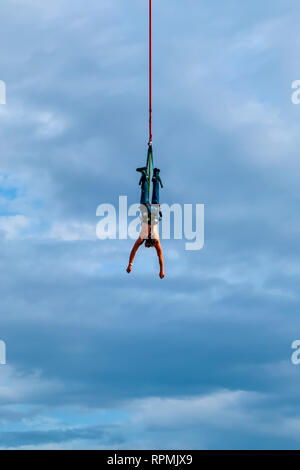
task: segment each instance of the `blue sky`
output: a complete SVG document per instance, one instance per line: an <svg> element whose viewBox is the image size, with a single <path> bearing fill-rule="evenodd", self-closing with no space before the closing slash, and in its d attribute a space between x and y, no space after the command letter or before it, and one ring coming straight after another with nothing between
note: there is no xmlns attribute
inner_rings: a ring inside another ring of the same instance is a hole
<svg viewBox="0 0 300 470"><path fill-rule="evenodd" d="M7 104L0 106L0 165L1 308L0 337L7 345L7 366L0 366L0 448L85 449L173 448L192 449L300 449L300 406L299 402L300 368L291 364L291 343L300 337L299 300L300 262L299 183L300 107L291 103L291 83L299 78L299 6L297 1L178 1L153 2L154 27L154 146L156 163L161 167L164 184L163 202L205 203L205 247L201 252L186 252L182 241L163 241L167 277L161 282L153 250L141 250L131 276L124 273L132 240L96 240L96 207L102 203L117 203L119 195L128 195L129 203L135 203L138 196L136 167L144 164L147 138L147 1L57 0L42 3L36 0L12 0L0 3L0 79L7 83Z"/></svg>

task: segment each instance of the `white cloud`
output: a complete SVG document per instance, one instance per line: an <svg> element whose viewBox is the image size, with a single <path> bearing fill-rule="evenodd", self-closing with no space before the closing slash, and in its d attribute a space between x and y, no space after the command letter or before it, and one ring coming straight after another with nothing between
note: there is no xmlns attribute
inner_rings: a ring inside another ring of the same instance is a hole
<svg viewBox="0 0 300 470"><path fill-rule="evenodd" d="M252 405L262 400L262 396L258 393L243 391L236 391L224 390L224 391L213 393L207 395L182 398L159 398L155 397L138 400L132 402L129 407L134 413L134 422L142 424L148 427L155 426L162 428L172 426L186 427L203 424L207 424L223 428L235 426L243 425L247 414L245 410L246 406L250 404Z"/></svg>
<svg viewBox="0 0 300 470"><path fill-rule="evenodd" d="M96 233L96 225L85 223L71 221L66 223L60 222L54 223L49 231L45 236L47 238L63 241L69 242L73 241L86 240L97 240Z"/></svg>
<svg viewBox="0 0 300 470"><path fill-rule="evenodd" d="M17 403L32 403L42 400L43 396L62 391L63 387L57 380L53 380L45 379L40 371L36 371L30 374L23 373L17 370L11 365L8 364L4 366L0 366L0 401L2 404ZM9 344L8 346L8 356L9 354Z"/></svg>
<svg viewBox="0 0 300 470"><path fill-rule="evenodd" d="M38 123L37 136L48 138L54 137L58 136L64 132L67 126L64 118L58 116L51 112L43 112L38 115Z"/></svg>
<svg viewBox="0 0 300 470"><path fill-rule="evenodd" d="M24 229L28 228L30 225L30 220L26 217L22 215L16 215L12 216L0 216L0 233L2 232L5 238L6 239L10 240L22 237Z"/></svg>

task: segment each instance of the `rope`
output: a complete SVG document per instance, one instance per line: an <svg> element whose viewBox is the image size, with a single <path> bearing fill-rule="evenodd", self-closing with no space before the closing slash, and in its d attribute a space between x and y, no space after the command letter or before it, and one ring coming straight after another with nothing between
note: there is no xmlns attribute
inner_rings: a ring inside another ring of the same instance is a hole
<svg viewBox="0 0 300 470"><path fill-rule="evenodd" d="M152 0L149 0L149 137L148 146L147 165L148 187L148 192L150 196L151 174L152 170L151 166L153 165L152 139Z"/></svg>
<svg viewBox="0 0 300 470"><path fill-rule="evenodd" d="M153 163L153 153L152 146L151 142L148 146L147 163L147 170L148 188L148 193L150 196L151 182L151 175Z"/></svg>
<svg viewBox="0 0 300 470"><path fill-rule="evenodd" d="M149 0L149 140L148 145L151 145L152 141L152 0Z"/></svg>

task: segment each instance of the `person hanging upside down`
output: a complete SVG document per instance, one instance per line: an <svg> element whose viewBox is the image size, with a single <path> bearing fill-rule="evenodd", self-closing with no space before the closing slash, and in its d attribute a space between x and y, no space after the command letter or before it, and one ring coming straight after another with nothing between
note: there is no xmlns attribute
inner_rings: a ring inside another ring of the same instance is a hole
<svg viewBox="0 0 300 470"><path fill-rule="evenodd" d="M139 236L134 245L130 254L129 263L127 268L127 272L130 273L132 269L132 265L137 251L141 245L145 242L145 247L149 248L151 247L155 247L158 256L160 268L160 273L159 275L162 280L165 276L164 271L164 266L162 250L159 237L158 228L158 223L161 219L159 189L160 191L160 184L163 187L159 174L160 170L156 168L153 171L153 176L152 181L153 185L152 200L151 205L148 198L150 198L147 171L147 167L143 167L136 170L141 173L140 183L141 187L141 196L140 200L141 220L142 225Z"/></svg>

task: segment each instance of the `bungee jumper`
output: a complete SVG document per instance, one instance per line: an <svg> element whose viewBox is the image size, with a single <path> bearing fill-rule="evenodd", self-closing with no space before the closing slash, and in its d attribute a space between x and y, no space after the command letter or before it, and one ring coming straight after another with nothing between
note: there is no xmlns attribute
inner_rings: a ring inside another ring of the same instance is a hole
<svg viewBox="0 0 300 470"><path fill-rule="evenodd" d="M145 248L155 247L159 259L160 271L159 275L162 280L165 276L164 271L164 266L162 250L159 237L158 228L158 223L161 219L160 202L160 186L163 187L160 176L160 170L154 167L152 181L153 185L152 196L152 200L150 205L150 193L149 188L150 186L147 171L147 167L143 167L136 170L141 173L140 183L141 187L140 209L141 213L141 230L139 236L134 245L130 254L129 263L127 268L127 272L130 273L132 269L132 265L137 251L141 245L145 242Z"/></svg>
<svg viewBox="0 0 300 470"><path fill-rule="evenodd" d="M127 269L127 273L131 272L134 258L139 247L144 243L146 248L155 247L159 259L160 271L159 275L161 279L165 278L163 257L158 230L158 224L162 216L160 209L160 186L163 187L160 175L160 171L157 167L153 169L152 184L153 182L151 205L150 200L151 179L153 163L152 134L152 0L149 0L149 138L148 145L147 162L145 167L137 168L137 170L141 175L139 183L141 187L140 207L141 215L141 230L139 236L134 245L130 254L129 263Z"/></svg>

